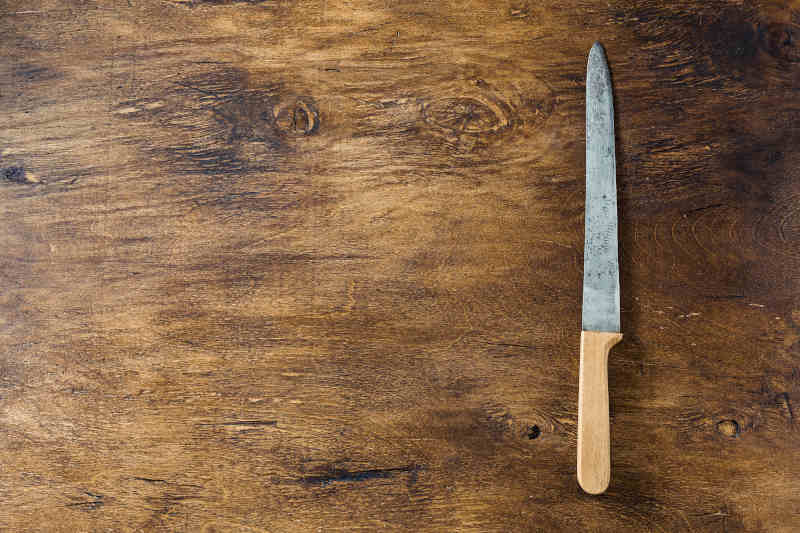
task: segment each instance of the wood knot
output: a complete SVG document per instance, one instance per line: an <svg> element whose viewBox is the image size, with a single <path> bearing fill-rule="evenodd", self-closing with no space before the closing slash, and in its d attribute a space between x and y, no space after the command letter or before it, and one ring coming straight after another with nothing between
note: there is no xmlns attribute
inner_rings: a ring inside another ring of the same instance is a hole
<svg viewBox="0 0 800 533"><path fill-rule="evenodd" d="M728 420L723 420L717 423L716 427L718 432L723 435L730 438L734 438L738 436L740 432L740 427L737 421L732 419Z"/></svg>
<svg viewBox="0 0 800 533"><path fill-rule="evenodd" d="M266 163L273 159L276 151L288 147L292 139L297 139L314 134L319 129L320 119L316 104L311 98L296 96L292 94L281 94L279 89L272 88L264 90L252 90L221 102L215 108L215 114L221 123L229 128L228 142L236 151L236 158L251 167Z"/></svg>
<svg viewBox="0 0 800 533"><path fill-rule="evenodd" d="M486 146L515 128L530 128L544 120L552 113L554 106L553 94L548 86L533 76L520 83L510 83L503 81L488 81L484 75L476 75L466 79L447 80L437 87L437 94L428 96L420 108L425 132L436 137L447 145L461 152L472 151Z"/></svg>
<svg viewBox="0 0 800 533"><path fill-rule="evenodd" d="M800 235L800 207L797 195L786 195L785 197L777 198L767 212L757 222L754 229L754 235L759 246L778 254L792 258L800 258L800 251L793 244Z"/></svg>
<svg viewBox="0 0 800 533"><path fill-rule="evenodd" d="M25 184L39 184L43 182L40 179L26 171L24 167L20 166L7 166L9 167L0 168L0 176L3 180L14 183Z"/></svg>
<svg viewBox="0 0 800 533"><path fill-rule="evenodd" d="M318 109L314 102L309 98L305 97L299 97L279 103L273 108L273 114L276 126L278 130L285 134L293 136L305 136L313 134L317 131L320 122Z"/></svg>
<svg viewBox="0 0 800 533"><path fill-rule="evenodd" d="M800 37L800 31L795 24L773 23L766 26L762 31L761 37L764 49L775 58L789 62L796 62L800 61L800 47L798 47L798 40Z"/></svg>
<svg viewBox="0 0 800 533"><path fill-rule="evenodd" d="M528 438L532 440L536 439L540 436L541 432L540 427L539 429L538 425L534 425L530 427L528 434Z"/></svg>
<svg viewBox="0 0 800 533"><path fill-rule="evenodd" d="M444 98L426 105L423 110L426 123L432 128L448 135L484 135L498 132L510 126L510 110L507 105L499 101L487 98L471 97L453 97L451 98Z"/></svg>
<svg viewBox="0 0 800 533"><path fill-rule="evenodd" d="M27 183L27 180L25 176L25 171L23 167L15 166L4 167L1 171L0 169L0 174L4 180L19 183Z"/></svg>

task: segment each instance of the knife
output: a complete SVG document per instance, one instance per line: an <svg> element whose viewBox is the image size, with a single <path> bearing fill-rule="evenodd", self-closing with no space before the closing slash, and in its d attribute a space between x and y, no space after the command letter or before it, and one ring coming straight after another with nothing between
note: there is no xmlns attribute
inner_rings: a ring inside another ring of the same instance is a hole
<svg viewBox="0 0 800 533"><path fill-rule="evenodd" d="M621 340L617 205L613 99L610 75L603 47L596 42L589 53L586 83L586 184L584 270L579 382L577 449L577 474L579 485L589 494L600 494L607 488L610 480L610 439L608 373L608 355L611 348Z"/></svg>

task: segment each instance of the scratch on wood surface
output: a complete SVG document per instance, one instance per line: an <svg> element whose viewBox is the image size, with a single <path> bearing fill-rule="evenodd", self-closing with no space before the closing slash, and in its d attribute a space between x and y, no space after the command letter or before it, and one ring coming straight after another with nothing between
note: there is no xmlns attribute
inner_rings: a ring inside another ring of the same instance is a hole
<svg viewBox="0 0 800 533"><path fill-rule="evenodd" d="M317 475L305 476L299 479L300 483L312 485L326 485L339 482L364 482L376 479L382 479L391 478L400 473L416 473L420 467L413 466L359 470L350 470L338 468L333 469L328 473L321 475Z"/></svg>

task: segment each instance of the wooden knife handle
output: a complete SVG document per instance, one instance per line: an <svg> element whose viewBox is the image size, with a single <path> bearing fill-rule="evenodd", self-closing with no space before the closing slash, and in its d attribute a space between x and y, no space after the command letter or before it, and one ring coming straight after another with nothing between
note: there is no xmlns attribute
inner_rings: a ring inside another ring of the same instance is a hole
<svg viewBox="0 0 800 533"><path fill-rule="evenodd" d="M577 474L579 485L589 494L599 494L606 490L610 481L610 436L608 374L608 356L610 349L622 339L622 333L608 332L582 331L581 336L577 446Z"/></svg>

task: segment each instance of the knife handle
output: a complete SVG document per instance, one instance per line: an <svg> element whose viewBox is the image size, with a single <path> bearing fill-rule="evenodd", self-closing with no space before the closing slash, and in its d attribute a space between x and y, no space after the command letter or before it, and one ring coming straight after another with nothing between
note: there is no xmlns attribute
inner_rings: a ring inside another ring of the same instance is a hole
<svg viewBox="0 0 800 533"><path fill-rule="evenodd" d="M610 349L622 339L622 333L610 332L582 331L580 357L577 442L577 473L578 481L583 490L591 494L599 494L606 490L610 481L610 436L608 374L608 356Z"/></svg>

